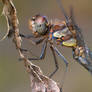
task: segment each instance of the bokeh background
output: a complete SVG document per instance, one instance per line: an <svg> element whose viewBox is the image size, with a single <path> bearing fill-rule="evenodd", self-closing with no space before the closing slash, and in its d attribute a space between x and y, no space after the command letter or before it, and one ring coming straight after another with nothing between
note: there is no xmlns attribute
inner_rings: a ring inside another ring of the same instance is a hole
<svg viewBox="0 0 92 92"><path fill-rule="evenodd" d="M5 39L4 41L0 43L0 92L31 92L29 77L30 76L26 73L23 62L19 62L18 59L19 57L14 45L10 39ZM17 10L17 14L19 19L20 25L19 24L20 31L21 33L25 33L29 34L31 33L28 28L28 20L33 16L39 13L48 17L48 19L53 19L57 18L61 20L63 20L64 19L63 14L62 14L60 9L57 4L56 0L13 0ZM59 49L63 54L69 61L69 66L67 75L65 81L64 80L63 92L92 92L92 77L90 73L89 73L82 67L76 62L72 59L72 53L71 49L63 48L59 46L58 47ZM71 4L74 8L74 12L75 18L77 22L83 31L84 37L88 45L91 49L92 51L92 0L62 0L63 5L68 14L69 14L69 8ZM45 60L41 61L36 61L32 62L40 66L43 71L45 75L49 75L54 69L54 65L53 60L51 53L48 48L47 54ZM62 85L63 75L63 73L62 73L65 69L65 67L61 59L57 56L60 69L59 70L53 77L53 79ZM0 38L4 35L7 29L5 17L3 16L1 17L0 18ZM28 45L31 51L38 56L40 55L41 49L40 51L41 45L37 46L35 46L30 43L28 43ZM0 14L2 11L2 5L0 1ZM27 43L26 41L24 44Z"/></svg>

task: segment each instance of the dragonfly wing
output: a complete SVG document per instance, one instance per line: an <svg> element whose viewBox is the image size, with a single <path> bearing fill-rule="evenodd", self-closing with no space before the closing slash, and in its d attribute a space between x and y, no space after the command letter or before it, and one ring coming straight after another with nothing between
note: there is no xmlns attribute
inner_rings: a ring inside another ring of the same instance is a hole
<svg viewBox="0 0 92 92"><path fill-rule="evenodd" d="M82 32L82 31L76 23L74 17L73 10L71 7L71 21L75 31L76 31L76 37L78 46L82 46L84 49L84 53L85 57L81 57L79 56L77 60L78 64L79 63L85 68L92 74L92 53L86 44L84 40L84 38Z"/></svg>
<svg viewBox="0 0 92 92"><path fill-rule="evenodd" d="M79 57L77 61L79 64L80 64L92 74L92 64L91 61L90 63L88 59L81 57Z"/></svg>
<svg viewBox="0 0 92 92"><path fill-rule="evenodd" d="M92 50L91 52L89 48L89 56L92 61Z"/></svg>

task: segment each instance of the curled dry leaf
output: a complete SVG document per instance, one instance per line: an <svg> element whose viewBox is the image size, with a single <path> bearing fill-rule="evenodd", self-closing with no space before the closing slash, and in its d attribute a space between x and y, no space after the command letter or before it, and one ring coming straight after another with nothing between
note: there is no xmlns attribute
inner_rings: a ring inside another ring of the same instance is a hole
<svg viewBox="0 0 92 92"><path fill-rule="evenodd" d="M41 70L40 67L39 67L33 64L31 65L32 69L30 70L30 66L29 69L30 71L29 71L29 75L30 75L31 87L32 88L32 92L60 92L60 90L56 82L44 75L43 74ZM35 71L35 74L34 74L34 71ZM33 71L31 71L33 69ZM35 74L37 74L35 75ZM38 75L38 77L37 76ZM40 79L40 80L39 79Z"/></svg>
<svg viewBox="0 0 92 92"><path fill-rule="evenodd" d="M3 41L7 36L10 37L14 34L14 30L17 28L18 22L17 16L16 13L16 7L15 9L13 2L12 4L12 0L2 0L3 4L4 4L3 9L3 10L2 14L6 17L7 23L7 28L8 26L7 33L5 35L0 41Z"/></svg>

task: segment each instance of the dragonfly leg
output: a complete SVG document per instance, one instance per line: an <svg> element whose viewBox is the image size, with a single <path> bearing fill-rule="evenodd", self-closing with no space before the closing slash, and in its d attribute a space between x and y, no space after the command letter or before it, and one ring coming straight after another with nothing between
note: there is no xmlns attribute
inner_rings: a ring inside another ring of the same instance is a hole
<svg viewBox="0 0 92 92"><path fill-rule="evenodd" d="M60 88L60 92L63 92L62 89L63 88Z"/></svg>
<svg viewBox="0 0 92 92"><path fill-rule="evenodd" d="M39 45L38 44L42 43L45 38L43 37L40 38L35 40L36 41L32 40L32 38L36 38L32 35L28 35L20 34L21 37L30 41L35 45Z"/></svg>
<svg viewBox="0 0 92 92"><path fill-rule="evenodd" d="M40 58L36 59L37 60L43 59L45 51L45 50L47 43L44 43L41 54ZM27 49L21 48L19 49L23 52L27 52L32 54L32 52L31 52ZM37 45L41 43L42 39L38 40L37 40L32 43L38 44ZM19 58L20 62L22 59L23 58ZM34 54L34 56L35 56L35 55ZM37 57L37 56L36 55L36 57Z"/></svg>
<svg viewBox="0 0 92 92"><path fill-rule="evenodd" d="M63 60L66 66L67 69L68 66L68 61L66 59L59 51L56 47L52 46L54 50Z"/></svg>
<svg viewBox="0 0 92 92"><path fill-rule="evenodd" d="M44 43L42 48L40 57L36 58L27 58L30 60L41 60L45 58L47 45L47 39Z"/></svg>
<svg viewBox="0 0 92 92"><path fill-rule="evenodd" d="M32 35L28 35L20 34L21 37L25 39L29 40L35 45L37 45L43 42L44 41L44 37L37 39L35 41L30 38L36 38ZM40 57L38 58L29 58L29 60L40 60L44 58L45 50L47 46L47 41L46 39L43 45L43 46ZM24 49L21 48L20 50L23 52L27 52L32 54L32 52L28 51L30 50ZM22 59L23 58L18 59L21 61ZM35 56L35 55L34 54L34 56ZM36 57L37 57L37 56L36 55Z"/></svg>
<svg viewBox="0 0 92 92"><path fill-rule="evenodd" d="M55 70L51 73L49 77L51 78L57 71L59 68L58 63L56 57L55 52L52 46L50 46L50 48L52 52L55 64Z"/></svg>
<svg viewBox="0 0 92 92"><path fill-rule="evenodd" d="M66 74L68 70L68 62L63 55L59 52L57 48L52 45L53 50L62 58L66 66L66 68L63 78L62 84L60 90L60 92L62 92L62 89L66 75Z"/></svg>

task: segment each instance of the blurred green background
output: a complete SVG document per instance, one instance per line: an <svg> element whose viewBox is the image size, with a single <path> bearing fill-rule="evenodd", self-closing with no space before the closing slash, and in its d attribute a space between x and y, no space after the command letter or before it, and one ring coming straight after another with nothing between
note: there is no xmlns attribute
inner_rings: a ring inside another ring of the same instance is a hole
<svg viewBox="0 0 92 92"><path fill-rule="evenodd" d="M18 62L18 59L19 57L14 45L10 39L5 39L4 41L0 43L0 92L31 92L29 77L29 76L26 72L24 67L23 62ZM60 10L60 9L57 4L56 0L13 0L17 10L17 14L19 19L20 25L19 25L21 34L22 33L30 33L28 27L28 20L34 15L39 13L48 17L48 19L53 19L57 18L62 20L64 19L63 15ZM69 61L69 67L68 71L64 84L63 88L63 92L92 92L92 77L90 73L89 73L82 67L76 62L72 59L72 53L71 49L63 48L59 46L58 47L59 49ZM74 14L77 22L82 29L83 31L84 37L88 45L91 49L92 50L92 8L92 0L62 0L63 5L66 10L68 13L69 15L69 8L71 4L74 8ZM54 69L53 59L51 55L51 53L48 49L46 57L44 61L38 61L40 62L34 61L35 65L36 64L40 66L43 71L45 75L49 75ZM65 70L65 67L61 59L57 56L59 65L60 67L59 71L53 77L53 79L61 84L62 84L63 74L62 72ZM0 18L0 38L4 35L7 29L5 17L3 16L1 17ZM30 43L28 43L29 48L38 56L40 55L41 50L38 49L42 47L41 46L40 44L38 47L33 45ZM0 1L0 14L2 11L2 5Z"/></svg>

